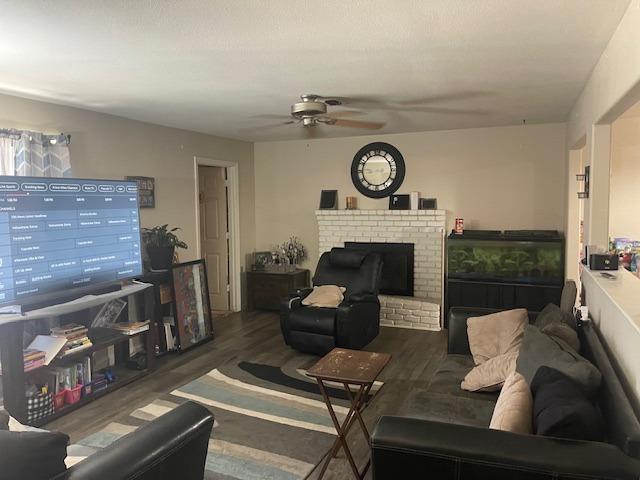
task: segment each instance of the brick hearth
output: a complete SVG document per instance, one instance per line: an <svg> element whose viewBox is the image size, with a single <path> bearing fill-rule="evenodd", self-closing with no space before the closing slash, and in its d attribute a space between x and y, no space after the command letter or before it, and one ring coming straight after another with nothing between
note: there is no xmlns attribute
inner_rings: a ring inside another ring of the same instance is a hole
<svg viewBox="0 0 640 480"><path fill-rule="evenodd" d="M381 321L383 325L434 330L441 329L441 310L443 287L443 278L444 235L446 227L446 215L444 210L317 210L316 215L319 228L319 246L320 254L334 247L343 247L346 241L387 243L391 242L414 243L414 297L407 297L380 295L381 309Z"/></svg>

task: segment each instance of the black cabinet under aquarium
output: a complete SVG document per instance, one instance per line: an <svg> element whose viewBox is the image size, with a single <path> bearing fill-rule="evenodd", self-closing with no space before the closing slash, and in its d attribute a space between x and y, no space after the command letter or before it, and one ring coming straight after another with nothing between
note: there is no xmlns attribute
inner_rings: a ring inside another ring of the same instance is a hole
<svg viewBox="0 0 640 480"><path fill-rule="evenodd" d="M447 240L447 309L454 306L481 307L501 309L516 308L526 308L531 311L540 311L548 303L559 303L565 275L564 237L555 231L465 231L464 235L451 233Z"/></svg>

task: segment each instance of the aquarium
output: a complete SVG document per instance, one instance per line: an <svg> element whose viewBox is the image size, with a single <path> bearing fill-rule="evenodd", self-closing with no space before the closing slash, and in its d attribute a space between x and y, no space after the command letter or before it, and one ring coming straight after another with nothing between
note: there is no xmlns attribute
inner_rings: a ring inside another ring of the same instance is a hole
<svg viewBox="0 0 640 480"><path fill-rule="evenodd" d="M450 279L474 280L543 285L562 285L564 281L564 244L562 240L540 241L464 239L449 238L447 249L447 274Z"/></svg>

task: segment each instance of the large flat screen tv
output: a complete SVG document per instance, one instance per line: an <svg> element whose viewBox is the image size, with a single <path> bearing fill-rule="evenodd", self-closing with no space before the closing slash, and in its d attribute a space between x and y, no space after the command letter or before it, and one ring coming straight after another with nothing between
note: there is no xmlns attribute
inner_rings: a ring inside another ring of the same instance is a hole
<svg viewBox="0 0 640 480"><path fill-rule="evenodd" d="M141 247L137 190L135 182L124 181L31 177L0 176L0 304L18 304L49 303L56 298L77 294L138 276L142 273Z"/></svg>

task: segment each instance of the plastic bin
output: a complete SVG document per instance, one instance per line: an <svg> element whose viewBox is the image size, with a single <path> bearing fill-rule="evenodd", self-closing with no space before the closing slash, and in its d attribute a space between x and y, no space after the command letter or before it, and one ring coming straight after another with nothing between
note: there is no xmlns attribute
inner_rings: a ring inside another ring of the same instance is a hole
<svg viewBox="0 0 640 480"><path fill-rule="evenodd" d="M55 411L57 411L61 409L65 404L65 394L67 390L68 389L65 389L54 395L54 405Z"/></svg>
<svg viewBox="0 0 640 480"><path fill-rule="evenodd" d="M65 392L65 403L69 405L75 404L79 401L81 397L82 385L77 385L77 386L71 389L67 389Z"/></svg>

